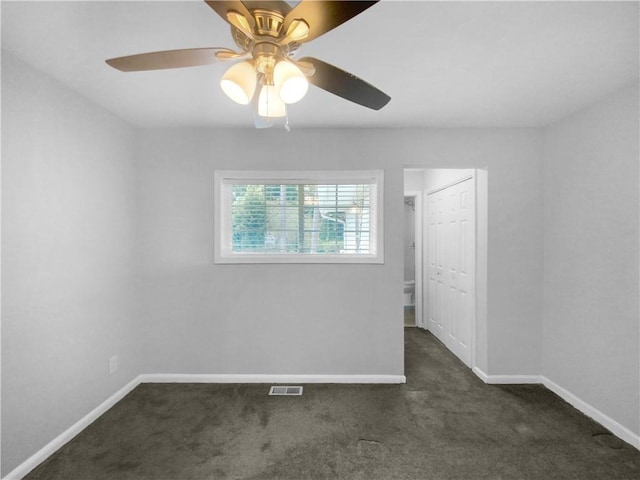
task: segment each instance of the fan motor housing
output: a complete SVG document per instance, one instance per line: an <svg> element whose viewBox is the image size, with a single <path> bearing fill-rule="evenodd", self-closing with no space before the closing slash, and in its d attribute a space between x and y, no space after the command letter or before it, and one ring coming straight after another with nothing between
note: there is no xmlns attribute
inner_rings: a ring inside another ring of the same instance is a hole
<svg viewBox="0 0 640 480"><path fill-rule="evenodd" d="M296 41L292 41L284 45L279 43L278 40L284 37L285 32L283 32L284 18L283 14L274 10L261 9L260 8L250 10L251 16L253 17L255 26L253 33L258 37L264 37L265 42L271 42L279 45L284 56L292 55L299 47L300 43ZM232 37L237 46L243 51L250 51L254 50L254 46L261 42L256 42L239 29L232 25L231 28Z"/></svg>
<svg viewBox="0 0 640 480"><path fill-rule="evenodd" d="M253 9L251 13L255 21L255 25L256 33L261 36L270 36L276 38L280 37L284 21L284 16L278 12L260 9Z"/></svg>

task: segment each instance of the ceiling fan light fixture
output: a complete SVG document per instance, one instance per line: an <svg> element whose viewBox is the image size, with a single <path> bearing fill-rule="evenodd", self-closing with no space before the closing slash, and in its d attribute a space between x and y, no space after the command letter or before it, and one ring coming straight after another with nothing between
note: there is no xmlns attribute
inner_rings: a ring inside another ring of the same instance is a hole
<svg viewBox="0 0 640 480"><path fill-rule="evenodd" d="M299 68L289 61L283 60L276 64L273 74L274 84L276 85L279 97L284 103L291 104L300 101L306 94L309 84L305 76Z"/></svg>
<svg viewBox="0 0 640 480"><path fill-rule="evenodd" d="M220 81L220 85L225 94L230 98L237 103L244 105L248 104L253 96L256 86L256 73L251 62L245 61L236 64L228 69Z"/></svg>
<svg viewBox="0 0 640 480"><path fill-rule="evenodd" d="M265 84L261 89L258 100L258 115L262 117L271 118L286 117L286 106L279 96L274 85Z"/></svg>

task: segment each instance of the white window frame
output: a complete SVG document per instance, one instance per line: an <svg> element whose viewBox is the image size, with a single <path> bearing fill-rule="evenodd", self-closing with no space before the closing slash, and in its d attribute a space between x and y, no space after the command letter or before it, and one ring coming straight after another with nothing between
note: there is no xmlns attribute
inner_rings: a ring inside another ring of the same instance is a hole
<svg viewBox="0 0 640 480"><path fill-rule="evenodd" d="M214 227L214 264L277 263L291 263L322 264L331 263L384 264L384 225L383 221L384 199L384 170L340 171L225 171L214 171ZM371 198L373 214L370 241L373 245L374 253L366 254L329 254L291 253L271 254L273 253L232 252L231 216L231 199L230 188L233 182L263 184L321 184L344 183L348 184L367 183L375 185L375 192Z"/></svg>

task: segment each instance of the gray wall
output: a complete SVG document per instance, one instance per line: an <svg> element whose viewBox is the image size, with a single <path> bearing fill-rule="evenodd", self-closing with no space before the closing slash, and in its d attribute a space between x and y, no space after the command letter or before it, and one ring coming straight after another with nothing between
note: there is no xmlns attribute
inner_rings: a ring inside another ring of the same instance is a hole
<svg viewBox="0 0 640 480"><path fill-rule="evenodd" d="M404 192L413 191L422 191L424 188L424 171L421 169L404 169Z"/></svg>
<svg viewBox="0 0 640 480"><path fill-rule="evenodd" d="M2 57L2 463L2 475L6 474L113 394L139 373L139 360L136 349L133 280L135 224L134 209L133 133L124 123L82 99L76 94L3 52ZM108 359L115 354L119 355L120 370L109 376Z"/></svg>
<svg viewBox="0 0 640 480"><path fill-rule="evenodd" d="M545 129L544 198L544 274L543 375L636 433L640 434L640 384L638 252L639 240L639 156L638 85L636 84L579 113Z"/></svg>
<svg viewBox="0 0 640 480"><path fill-rule="evenodd" d="M402 318L403 233L403 166L479 168L489 166L489 240L488 323L485 343L477 348L483 371L493 374L539 374L540 365L540 335L542 268L541 137L538 130L305 130L285 131L172 129L143 131L138 135L137 156L139 163L139 256L145 269L142 296L146 326L145 355L150 361L147 371L153 373L256 373L403 374ZM212 265L213 235L213 173L215 169L385 169L385 265Z"/></svg>
<svg viewBox="0 0 640 480"><path fill-rule="evenodd" d="M403 192L402 169L391 144L368 141L375 135L368 131L337 131L231 130L180 129L142 131L138 137L139 185L139 256L143 265L144 287L141 295L146 325L146 351L149 359L148 372L156 373L344 374L402 375L404 370L402 305L403 283ZM384 169L385 265L334 264L330 265L213 265L213 234L214 216L213 175L215 169L293 170Z"/></svg>

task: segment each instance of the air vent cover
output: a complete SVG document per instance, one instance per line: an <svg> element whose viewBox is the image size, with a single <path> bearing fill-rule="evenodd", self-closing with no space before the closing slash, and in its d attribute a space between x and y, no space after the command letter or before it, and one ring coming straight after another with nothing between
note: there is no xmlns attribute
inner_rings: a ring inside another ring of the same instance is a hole
<svg viewBox="0 0 640 480"><path fill-rule="evenodd" d="M298 396L303 394L303 386L272 386L269 392L269 395L298 395Z"/></svg>

